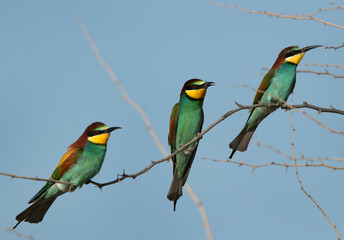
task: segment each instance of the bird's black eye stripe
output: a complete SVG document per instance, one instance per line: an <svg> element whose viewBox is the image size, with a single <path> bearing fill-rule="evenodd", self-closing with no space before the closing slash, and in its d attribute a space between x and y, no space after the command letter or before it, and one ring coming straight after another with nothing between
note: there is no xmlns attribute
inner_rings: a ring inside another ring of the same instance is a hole
<svg viewBox="0 0 344 240"><path fill-rule="evenodd" d="M193 84L195 85L191 85L187 86L186 90L195 90L204 88L204 84L200 85Z"/></svg>
<svg viewBox="0 0 344 240"><path fill-rule="evenodd" d="M98 130L94 131L92 131L87 133L87 134L89 137L92 136L98 135L104 133L104 131Z"/></svg>
<svg viewBox="0 0 344 240"><path fill-rule="evenodd" d="M293 56L302 52L301 50L294 50L287 52L285 56L285 58L287 58Z"/></svg>

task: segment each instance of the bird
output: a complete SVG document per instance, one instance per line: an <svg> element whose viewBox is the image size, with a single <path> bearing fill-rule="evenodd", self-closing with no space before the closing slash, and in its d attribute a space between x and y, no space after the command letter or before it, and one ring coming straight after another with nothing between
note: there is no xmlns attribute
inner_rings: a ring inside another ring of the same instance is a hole
<svg viewBox="0 0 344 240"><path fill-rule="evenodd" d="M191 79L186 81L181 91L179 102L174 105L171 113L168 138L168 142L172 153L183 145L187 143L197 136L197 134L201 132L204 118L204 115L202 107L208 86L213 86L215 82L206 82L199 79ZM191 168L192 163L194 159L198 145L198 141L192 144L182 151L172 157L173 165L173 178L167 197L169 200L174 202L174 210L175 212L177 200L182 196L182 188L186 181Z"/></svg>
<svg viewBox="0 0 344 240"><path fill-rule="evenodd" d="M296 67L302 59L307 51L323 46L321 45L313 45L302 48L298 46L290 46L282 50L271 68L264 77L256 93L253 104L262 103L284 103L292 92L295 86L296 78ZM246 151L251 138L261 121L279 107L258 107L252 110L245 125L239 135L228 145L233 150L229 158L231 159L237 150L242 152Z"/></svg>
<svg viewBox="0 0 344 240"><path fill-rule="evenodd" d="M77 188L88 182L100 171L106 152L108 140L111 132L121 127L109 127L103 123L99 122L95 122L88 126L81 136L72 144L68 147L68 151L63 155L60 161L50 177L52 179L72 183L72 187L66 184L51 182L47 182L45 185L28 203L32 205L16 216L17 224L12 228L14 229L23 221L31 223L38 223L42 221L46 213L57 197L69 191L73 191Z"/></svg>

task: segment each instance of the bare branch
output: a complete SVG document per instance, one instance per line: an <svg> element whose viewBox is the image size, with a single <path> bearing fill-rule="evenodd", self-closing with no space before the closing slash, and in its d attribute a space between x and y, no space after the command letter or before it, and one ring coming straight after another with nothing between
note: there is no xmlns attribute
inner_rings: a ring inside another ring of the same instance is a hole
<svg viewBox="0 0 344 240"><path fill-rule="evenodd" d="M157 147L164 155L168 155L168 153L165 149L154 130L148 117L142 107L135 102L132 98L130 98L128 94L111 68L106 62L100 54L100 53L96 44L89 34L86 26L82 20L78 18L77 20L79 23L82 29L83 34L86 39L89 43L95 56L98 61L108 74L111 79L115 84L122 95L123 100L129 103L134 109L134 110L138 112L142 118L149 133L153 139Z"/></svg>
<svg viewBox="0 0 344 240"><path fill-rule="evenodd" d="M334 113L344 115L344 111L342 110L337 109L332 106L329 107L331 108L324 108L309 104L305 101L303 101L303 104L294 105L290 106L292 105L289 106L293 108L293 109L298 108L307 108L315 110L317 110L319 114L323 112Z"/></svg>
<svg viewBox="0 0 344 240"><path fill-rule="evenodd" d="M336 5L335 3L331 3L329 4L333 5L339 9L343 10L344 12L344 7L342 6Z"/></svg>
<svg viewBox="0 0 344 240"><path fill-rule="evenodd" d="M242 11L253 14L257 14L266 15L278 18L283 18L299 20L311 20L319 22L324 24L327 25L342 29L344 29L344 26L339 25L328 22L315 17L313 16L321 12L336 9L340 9L340 7L334 7L323 9L321 9L311 14L303 15L288 15L278 14L266 11L254 11L238 7L233 5L216 3L216 2L212 0L208 0L215 6L218 6L236 9Z"/></svg>
<svg viewBox="0 0 344 240"><path fill-rule="evenodd" d="M336 47L332 46L326 46L325 49L332 49L336 50L344 47L344 41L342 44Z"/></svg>
<svg viewBox="0 0 344 240"><path fill-rule="evenodd" d="M336 79L339 78L344 78L344 75L338 75L331 73L330 73L326 68L324 72L320 72L308 70L298 70L295 72L300 73L310 73L318 75L327 75L331 76ZM262 70L268 71L270 69L263 67ZM340 65L339 67L341 67Z"/></svg>
<svg viewBox="0 0 344 240"><path fill-rule="evenodd" d="M342 239L341 238L338 231L336 227L332 222L325 212L318 204L310 194L304 189L303 185L299 176L299 172L298 171L297 166L295 166L295 170L298 182L299 182L301 189L305 194L307 197L311 199L311 200L317 207L322 213L334 229L335 230L338 237L338 240ZM292 132L293 132L292 139L292 149L293 157L295 164L296 165L297 165L297 161L295 155L295 149L294 145L295 141L295 130L293 126L292 113L292 109L290 112L290 117Z"/></svg>
<svg viewBox="0 0 344 240"><path fill-rule="evenodd" d="M74 184L73 183L61 181L49 178L50 179L48 179L33 177L20 176L12 174L4 173L0 172L0 175L7 176L13 178L17 178L29 180L39 181L50 182L63 184L70 185L70 188L73 188L74 186Z"/></svg>
<svg viewBox="0 0 344 240"><path fill-rule="evenodd" d="M258 147L264 147L270 149L278 154L279 154L290 160L293 160L293 157L285 153L271 145L264 144L253 137L252 140ZM307 157L302 154L301 155L301 156L296 158L297 161L303 160L312 162L317 161L331 160L334 161L344 161L344 158L331 157L327 157L313 158Z"/></svg>
<svg viewBox="0 0 344 240"><path fill-rule="evenodd" d="M311 66L320 66L331 67L340 68L344 68L344 66L332 64L327 64L311 63L301 63L298 65Z"/></svg>
<svg viewBox="0 0 344 240"><path fill-rule="evenodd" d="M252 172L254 172L255 169L270 166L278 166L285 167L286 169L290 167L306 167L304 168L311 167L322 167L329 168L335 170L344 170L344 168L342 167L331 166L331 165L321 163L317 164L292 164L280 163L272 161L269 163L264 164L256 165L251 164L240 161L234 161L229 159L223 160L219 160L211 158L203 158L201 159L210 160L214 162L226 162L235 164L241 166L247 166L252 168Z"/></svg>
<svg viewBox="0 0 344 240"><path fill-rule="evenodd" d="M320 72L308 70L297 70L298 73L312 73L318 75L327 75L331 76L336 79L339 78L344 78L344 75L338 75L331 73L330 73L326 68L324 72Z"/></svg>
<svg viewBox="0 0 344 240"><path fill-rule="evenodd" d="M208 132L214 127L227 118L233 114L239 111L246 109L253 109L259 107L279 107L283 105L285 108L298 110L296 106L313 108L314 106L309 107L307 103L293 106L292 105L288 105L277 103L260 103L252 105L242 105L236 102L237 108L229 111L222 116L214 122L203 131L200 133L193 139L178 149L168 156L156 161L151 161L150 165L142 170L134 174L124 174L120 175L114 180L106 183L102 183L90 182L101 188L105 186L117 183L127 178L131 178L134 179L139 176L149 171L155 165L166 161L170 159L174 156L179 152L184 150L190 145L195 142L199 140ZM327 109L323 109L329 112L341 111L342 110ZM321 108L315 106L316 110L320 111ZM344 114L343 110L340 114Z"/></svg>

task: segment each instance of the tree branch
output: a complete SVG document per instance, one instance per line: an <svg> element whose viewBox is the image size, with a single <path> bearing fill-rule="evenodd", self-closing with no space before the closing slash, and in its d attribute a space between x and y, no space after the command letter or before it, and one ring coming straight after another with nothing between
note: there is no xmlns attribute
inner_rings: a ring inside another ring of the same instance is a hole
<svg viewBox="0 0 344 240"><path fill-rule="evenodd" d="M322 167L329 168L335 170L344 170L344 168L342 167L330 166L332 165L320 163L318 164L307 164L309 163L303 164L294 164L280 163L272 161L269 163L262 164L258 165L255 165L247 163L240 161L234 161L229 159L223 160L219 160L211 158L201 158L205 160L210 160L214 162L223 162L232 163L241 166L247 166L252 168L252 173L256 170L254 169L270 166L279 166L284 167L287 169L286 170L291 167L306 167L304 168L311 167Z"/></svg>
<svg viewBox="0 0 344 240"><path fill-rule="evenodd" d="M236 9L242 11L253 14L257 14L266 15L278 18L283 18L299 20L311 20L319 22L324 24L327 25L342 29L344 29L344 26L339 25L328 22L314 17L313 16L321 12L322 12L335 9L341 9L341 6L322 9L311 14L301 15L288 15L278 14L266 11L254 11L238 7L238 6L217 3L213 0L209 0L214 6L218 6Z"/></svg>
<svg viewBox="0 0 344 240"><path fill-rule="evenodd" d="M336 50L344 47L344 41L342 44L336 47L332 46L326 46L325 49L332 49Z"/></svg>
<svg viewBox="0 0 344 240"><path fill-rule="evenodd" d="M344 68L344 66L340 65L331 64L327 64L313 63L301 63L298 65L311 66L320 66L331 67L340 68Z"/></svg>
<svg viewBox="0 0 344 240"><path fill-rule="evenodd" d="M70 189L74 187L75 185L73 183L61 181L49 178L50 179L48 179L33 177L20 176L12 174L4 173L0 172L0 175L7 176L12 178L16 178L30 180L39 181L50 182L63 184L70 185Z"/></svg>
<svg viewBox="0 0 344 240"><path fill-rule="evenodd" d="M293 160L293 157L285 153L271 145L264 144L253 137L252 140L258 147L264 147L270 149L280 155L281 155L290 160ZM317 161L331 160L334 161L344 161L344 158L331 157L327 157L313 158L307 157L302 154L301 155L301 156L296 158L297 161L303 160L312 162Z"/></svg>
<svg viewBox="0 0 344 240"><path fill-rule="evenodd" d="M339 78L344 78L344 75L337 75L330 72L329 72L326 68L324 72L320 72L308 70L298 70L295 72L300 73L310 73L315 74L319 76L320 75L328 75L336 79ZM270 69L263 67L262 70L268 71ZM342 67L340 66L338 65L338 67Z"/></svg>
<svg viewBox="0 0 344 240"><path fill-rule="evenodd" d="M295 170L298 182L299 182L301 189L305 194L307 197L311 199L311 200L317 207L322 213L334 229L338 237L338 240L342 239L341 238L338 231L336 227L332 222L325 212L318 204L312 196L304 189L303 185L299 176L299 172L298 171L297 166L295 166ZM292 139L292 149L293 157L295 164L296 165L297 165L297 161L295 155L295 149L294 145L295 141L295 130L293 126L292 113L292 109L290 112L290 117L292 132L293 132Z"/></svg>
<svg viewBox="0 0 344 240"><path fill-rule="evenodd" d="M337 75L330 72L329 72L326 68L324 72L320 72L308 70L297 70L298 73L312 73L318 75L327 75L331 76L336 79L339 78L344 78L344 75Z"/></svg>

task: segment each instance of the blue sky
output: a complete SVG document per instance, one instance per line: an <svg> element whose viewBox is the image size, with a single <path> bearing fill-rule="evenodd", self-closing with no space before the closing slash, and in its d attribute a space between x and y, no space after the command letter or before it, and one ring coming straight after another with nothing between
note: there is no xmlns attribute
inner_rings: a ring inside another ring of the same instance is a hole
<svg viewBox="0 0 344 240"><path fill-rule="evenodd" d="M125 169L128 174L140 171L152 161L163 157L148 134L140 117L122 98L116 87L96 60L76 20L77 16L85 22L102 55L117 75L130 96L143 107L166 148L170 111L178 100L180 91L185 81L194 77L216 82L216 86L209 89L204 104L205 128L227 111L236 107L234 101L250 105L255 93L250 89L233 87L246 84L257 88L263 76L251 72L264 72L261 67L271 67L280 51L290 45L307 46L317 44L337 46L343 41L343 30L311 21L299 21L249 14L232 9L213 6L208 0L166 1L149 0L141 1L0 1L0 82L1 135L0 171L27 176L49 177L68 146L77 139L89 124L96 121L124 128L111 135L103 167L94 180L101 182L112 180ZM300 189L294 170L272 167L258 169L252 174L252 169L225 163L215 163L201 158L225 159L231 154L228 145L241 130L248 115L248 111L242 111L230 117L204 136L200 144L188 181L205 206L208 216L214 239L336 239L336 234L321 213ZM40 224L23 223L17 228L21 233L31 235L38 239L206 239L198 209L186 193L178 202L177 211L173 213L173 205L165 198L172 179L171 166L165 162L135 180L128 179L119 184L106 187L101 191L90 185L62 196L56 201ZM299 169L304 186L335 223L342 236L344 232L343 187L343 172L320 168ZM344 157L343 136L329 132L296 111L293 118L296 130L295 149L297 155L303 154L309 157ZM45 183L0 176L0 186L2 190L0 222L0 239L19 239L4 229L16 223L15 216L27 207L27 202ZM294 103L305 101L315 105L344 109L342 98L343 80L299 72L294 93ZM263 121L253 137L266 144L270 144L290 155L292 136L289 113L279 110ZM325 1L279 1L244 2L235 0L222 2L256 10L266 10L285 14L308 13L331 6ZM234 160L255 164L266 163L270 160L291 163L286 159L252 142L245 153L236 153ZM320 48L306 53L302 63L326 63L343 65L343 49L335 50ZM313 110L306 111L335 130L343 130L343 117L335 114L318 114ZM343 11L336 10L319 14L319 18L340 24L343 20ZM298 69L324 71L323 67L308 67L300 65ZM330 72L343 76L343 70L329 67Z"/></svg>

